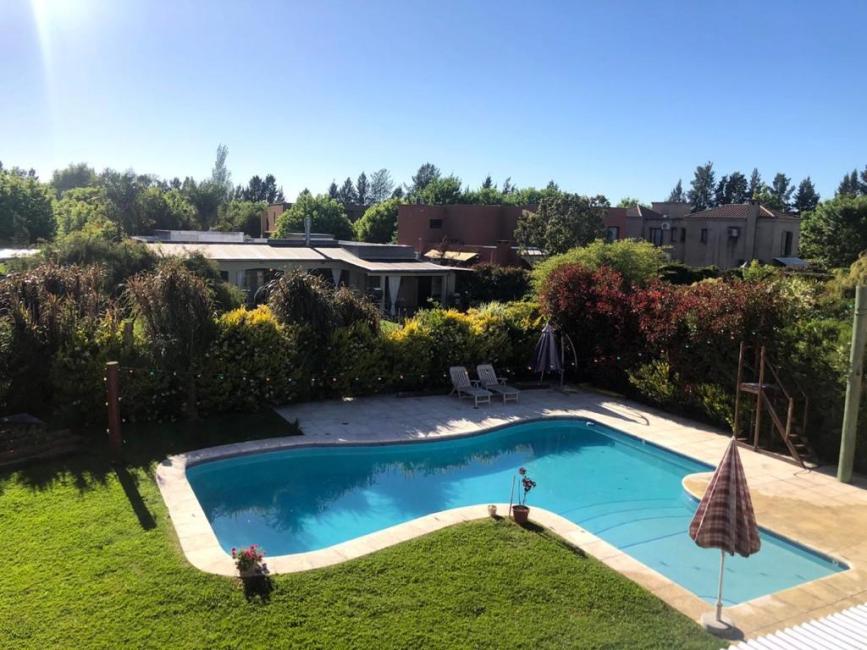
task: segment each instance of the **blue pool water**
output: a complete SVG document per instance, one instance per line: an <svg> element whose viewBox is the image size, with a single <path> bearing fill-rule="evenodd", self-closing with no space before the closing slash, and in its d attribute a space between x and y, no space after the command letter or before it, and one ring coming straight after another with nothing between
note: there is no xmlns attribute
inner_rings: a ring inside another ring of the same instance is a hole
<svg viewBox="0 0 867 650"><path fill-rule="evenodd" d="M680 481L685 475L712 468L602 425L578 419L561 419L522 423L480 435L427 442L384 445L298 448L207 462L188 468L187 476L224 550L257 542L272 556L320 549L430 513L466 505L508 502L515 469L523 465L538 483L527 503L553 511L586 529L710 602L715 600L720 551L697 548L686 532L697 503L684 492ZM728 604L736 604L845 569L827 558L763 531L761 552L749 558L726 558L725 594Z"/></svg>

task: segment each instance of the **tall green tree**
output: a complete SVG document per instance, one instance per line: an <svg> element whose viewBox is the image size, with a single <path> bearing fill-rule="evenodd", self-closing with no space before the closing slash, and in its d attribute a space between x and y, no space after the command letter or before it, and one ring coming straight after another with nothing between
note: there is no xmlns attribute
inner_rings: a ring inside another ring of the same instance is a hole
<svg viewBox="0 0 867 650"><path fill-rule="evenodd" d="M628 197L628 196L621 199L618 203L617 207L626 208L635 207L641 205L640 200L634 197Z"/></svg>
<svg viewBox="0 0 867 650"><path fill-rule="evenodd" d="M770 187L770 197L771 195L770 207L779 210L788 210L791 206L791 197L795 188L791 184L791 179L781 172L778 172L775 176Z"/></svg>
<svg viewBox="0 0 867 650"><path fill-rule="evenodd" d="M207 230L216 222L220 206L225 202L226 198L224 187L214 183L212 179L207 179L198 184L194 179L187 177L183 183L181 190L196 209L199 228Z"/></svg>
<svg viewBox="0 0 867 650"><path fill-rule="evenodd" d="M713 170L713 163L709 161L704 165L697 166L691 184L691 188L688 194L688 199L692 206L692 211L697 212L714 206L715 192L715 174Z"/></svg>
<svg viewBox="0 0 867 650"><path fill-rule="evenodd" d="M330 185L328 191L328 197L336 200L339 200L339 189L335 181L333 180Z"/></svg>
<svg viewBox="0 0 867 650"><path fill-rule="evenodd" d="M215 162L211 176L211 183L222 190L222 199L226 200L232 195L232 189L231 174L228 169L226 163L228 152L228 146L220 143L217 148Z"/></svg>
<svg viewBox="0 0 867 650"><path fill-rule="evenodd" d="M752 172L751 172L748 189L748 198L752 199L756 199L758 194L763 190L764 184L761 176L757 168L754 168Z"/></svg>
<svg viewBox="0 0 867 650"><path fill-rule="evenodd" d="M64 191L62 197L54 202L53 210L57 227L57 237L64 237L74 232L86 230L94 234L98 234L106 239L113 240L118 238L120 234L120 228L108 218L108 206L104 190L99 187L75 187Z"/></svg>
<svg viewBox="0 0 867 650"><path fill-rule="evenodd" d="M368 179L366 174L363 170L359 175L356 182L356 188L357 200L360 205L368 205L370 202L370 191Z"/></svg>
<svg viewBox="0 0 867 650"><path fill-rule="evenodd" d="M14 170L0 171L0 242L9 242L17 244L33 243L39 240L49 240L54 236L55 224L52 209L52 201L53 191L47 186L39 182L35 175L21 174Z"/></svg>
<svg viewBox="0 0 867 650"><path fill-rule="evenodd" d="M83 162L71 164L64 168L53 172L51 184L59 198L68 189L89 187L96 184L97 176L93 168Z"/></svg>
<svg viewBox="0 0 867 650"><path fill-rule="evenodd" d="M519 219L515 233L515 240L524 248L539 248L549 255L560 254L571 248L586 245L602 236L606 206L600 203L597 197L590 197L566 193L562 193L544 198L540 201L536 212L525 211Z"/></svg>
<svg viewBox="0 0 867 650"><path fill-rule="evenodd" d="M851 265L867 248L867 196L847 196L843 195L818 205L814 211L806 213L802 218L800 245L801 254L808 259L815 259L830 267L845 267Z"/></svg>
<svg viewBox="0 0 867 650"><path fill-rule="evenodd" d="M265 201L257 201L233 200L220 205L218 216L215 226L215 230L226 231L242 232L251 237L262 237L262 218L267 205Z"/></svg>
<svg viewBox="0 0 867 650"><path fill-rule="evenodd" d="M801 213L815 210L820 200L820 195L817 193L810 177L808 176L800 182L794 197L794 207Z"/></svg>
<svg viewBox="0 0 867 650"><path fill-rule="evenodd" d="M338 201L344 205L344 206L356 204L358 201L357 193L351 178L347 177L345 180L338 193Z"/></svg>
<svg viewBox="0 0 867 650"><path fill-rule="evenodd" d="M482 185L482 189L491 189L495 187L494 184L490 175L487 175Z"/></svg>
<svg viewBox="0 0 867 650"><path fill-rule="evenodd" d="M845 174L836 191L838 196L844 196L855 197L862 193L857 170L853 170L850 174Z"/></svg>
<svg viewBox="0 0 867 650"><path fill-rule="evenodd" d="M282 203L285 199L282 188L277 185L276 178L271 174L267 174L264 179L257 175L253 176L245 187L238 186L235 192L235 199L250 202L264 202L268 204Z"/></svg>
<svg viewBox="0 0 867 650"><path fill-rule="evenodd" d="M151 224L151 228L175 230L194 229L198 226L197 212L194 206L181 191L173 189L165 191L155 186L143 190L139 198L143 217L143 222Z"/></svg>
<svg viewBox="0 0 867 650"><path fill-rule="evenodd" d="M748 197L748 183L747 178L741 173L736 171L729 175L723 176L718 183L715 192L715 201L717 205L723 205L737 203L743 203Z"/></svg>
<svg viewBox="0 0 867 650"><path fill-rule="evenodd" d="M681 203L686 202L686 196L683 189L682 184L682 180L678 178L678 181L676 185L670 193L668 198L668 202L676 202Z"/></svg>
<svg viewBox="0 0 867 650"><path fill-rule="evenodd" d="M375 204L367 209L362 217L353 224L357 240L374 243L387 243L394 240L397 232L397 216L400 203L400 199L388 199Z"/></svg>
<svg viewBox="0 0 867 650"><path fill-rule="evenodd" d="M343 205L339 202L324 195L313 196L308 190L304 190L298 197L295 203L278 217L274 237L278 238L285 237L290 233L304 232L305 218L310 217L311 221L311 228L313 232L330 234L339 239L352 240L354 232L351 223L346 215Z"/></svg>
<svg viewBox="0 0 867 650"><path fill-rule="evenodd" d="M439 179L441 174L439 168L431 163L427 162L420 166L415 175L412 176L411 183L408 189L410 194L416 194L421 193L432 181Z"/></svg>
<svg viewBox="0 0 867 650"><path fill-rule="evenodd" d="M369 193L371 203L377 203L390 198L394 189L394 183L388 170L383 168L372 173L370 177L370 186Z"/></svg>
<svg viewBox="0 0 867 650"><path fill-rule="evenodd" d="M463 196L461 179L453 175L448 176L437 178L431 181L419 192L415 196L424 203L430 205L463 203Z"/></svg>

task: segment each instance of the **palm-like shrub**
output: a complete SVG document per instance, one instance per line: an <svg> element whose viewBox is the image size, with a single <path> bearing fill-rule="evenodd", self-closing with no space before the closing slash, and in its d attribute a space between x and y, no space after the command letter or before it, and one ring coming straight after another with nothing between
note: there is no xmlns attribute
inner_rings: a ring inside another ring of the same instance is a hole
<svg viewBox="0 0 867 650"><path fill-rule="evenodd" d="M196 372L213 339L215 328L213 319L214 307L209 288L204 280L185 268L181 262L172 260L162 264L156 272L140 274L130 279L127 285L126 295L135 316L142 320L153 354L163 369L178 377L187 391L186 412L191 417L197 417Z"/></svg>

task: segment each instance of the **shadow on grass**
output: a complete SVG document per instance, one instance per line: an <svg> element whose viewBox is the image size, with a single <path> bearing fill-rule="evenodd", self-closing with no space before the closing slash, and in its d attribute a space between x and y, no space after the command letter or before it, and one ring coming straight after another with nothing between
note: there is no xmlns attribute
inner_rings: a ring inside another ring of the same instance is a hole
<svg viewBox="0 0 867 650"><path fill-rule="evenodd" d="M141 502L133 475L137 471L150 471L153 465L171 455L213 446L258 439L297 435L301 433L297 423L288 422L270 409L258 413L236 414L199 420L158 423L137 423L124 425L123 436L122 462L115 466L110 456L107 436L104 430L78 430L84 441L80 453L48 461L40 461L12 469L0 471L0 494L5 483L13 481L37 491L47 490L58 481L71 481L81 492L103 485L113 473L118 477L138 516L136 501Z"/></svg>
<svg viewBox="0 0 867 650"><path fill-rule="evenodd" d="M274 590L274 584L270 575L258 575L254 576L241 578L243 586L245 598L250 602L258 602L262 604L269 604L271 594Z"/></svg>
<svg viewBox="0 0 867 650"><path fill-rule="evenodd" d="M156 527L156 522L140 495L137 485L137 481L128 471L123 465L114 465L115 473L133 510L137 517L141 526L145 530L150 530Z"/></svg>
<svg viewBox="0 0 867 650"><path fill-rule="evenodd" d="M538 535L550 540L568 550L573 554L579 557L583 558L587 557L586 553L580 548L569 542L563 538L540 525L531 521L524 524L519 524L510 520L506 520L512 524L520 527L527 531Z"/></svg>

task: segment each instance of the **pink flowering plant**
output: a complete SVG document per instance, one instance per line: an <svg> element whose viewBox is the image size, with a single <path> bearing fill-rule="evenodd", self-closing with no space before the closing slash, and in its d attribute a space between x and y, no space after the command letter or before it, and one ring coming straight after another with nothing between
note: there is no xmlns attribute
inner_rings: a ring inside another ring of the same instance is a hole
<svg viewBox="0 0 867 650"><path fill-rule="evenodd" d="M521 483L521 490L519 493L519 505L526 506L527 495L536 487L536 482L528 476L526 468L520 467L518 471Z"/></svg>
<svg viewBox="0 0 867 650"><path fill-rule="evenodd" d="M263 567L262 561L264 557L264 553L257 544L251 544L249 547L241 549L232 548L231 555L235 562L236 567L242 575L260 571Z"/></svg>

